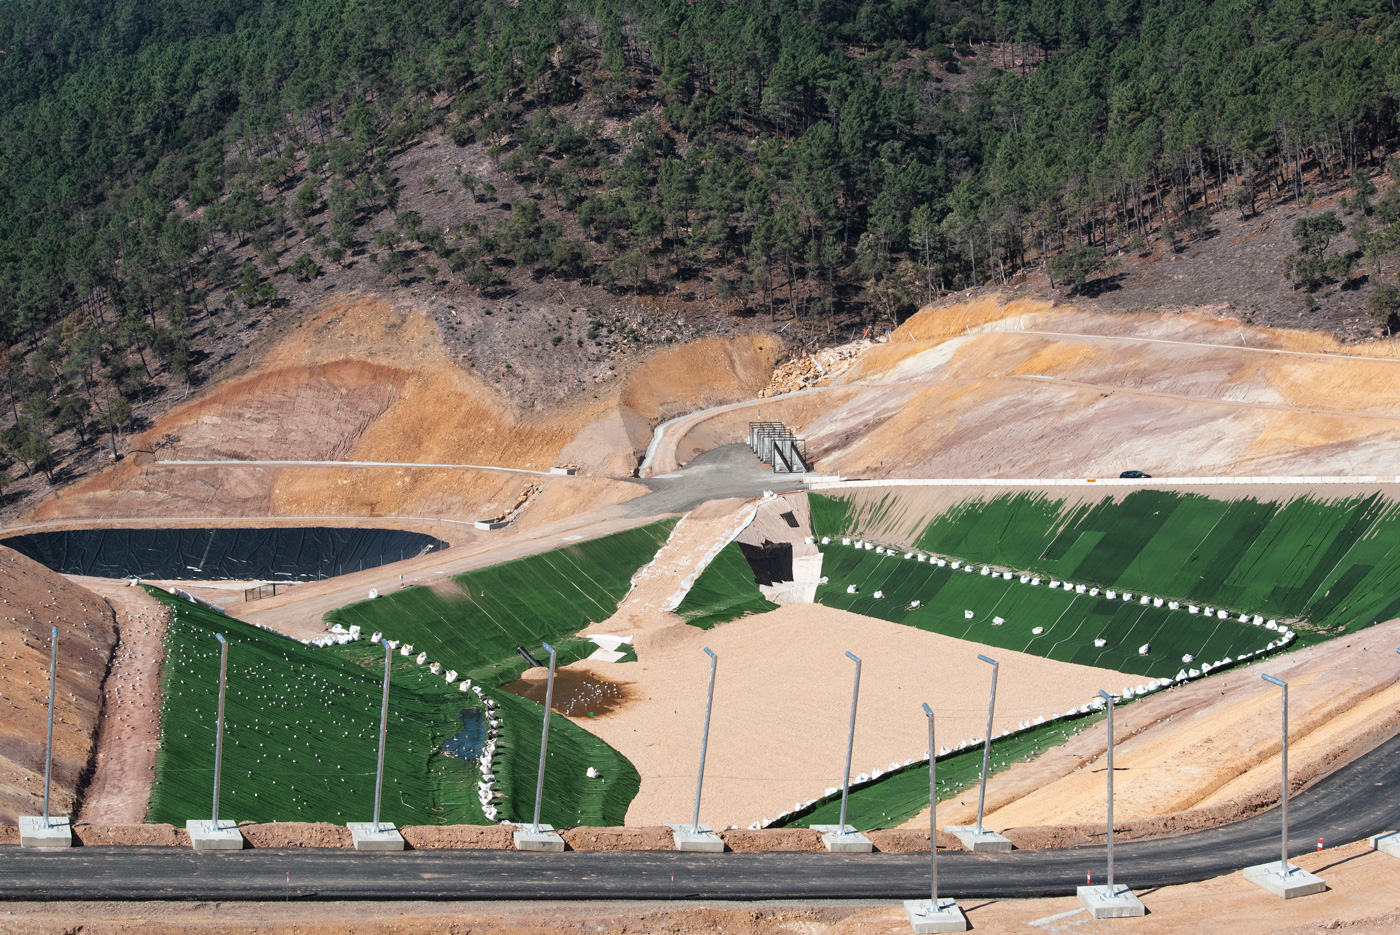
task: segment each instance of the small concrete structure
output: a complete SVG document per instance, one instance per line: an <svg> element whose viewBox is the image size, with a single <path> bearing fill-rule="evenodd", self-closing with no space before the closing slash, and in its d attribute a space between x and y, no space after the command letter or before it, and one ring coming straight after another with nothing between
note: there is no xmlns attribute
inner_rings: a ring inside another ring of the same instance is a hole
<svg viewBox="0 0 1400 935"><path fill-rule="evenodd" d="M473 523L474 529L487 531L501 529L509 525L509 520L480 520Z"/></svg>
<svg viewBox="0 0 1400 935"><path fill-rule="evenodd" d="M1323 892L1328 888L1322 879L1290 863L1287 866L1288 872L1286 877L1279 874L1280 864L1278 860L1247 868L1243 872L1246 880L1283 899L1289 899Z"/></svg>
<svg viewBox="0 0 1400 935"><path fill-rule="evenodd" d="M352 822L347 824L347 828L351 831L354 848L359 851L401 851L405 849L405 842L400 832L391 824L380 824L377 828L373 822Z"/></svg>
<svg viewBox="0 0 1400 935"><path fill-rule="evenodd" d="M1089 885L1077 887L1077 894L1081 903L1091 914L1095 920L1118 918L1144 917L1147 911L1140 899L1127 887L1116 883L1111 894L1107 885Z"/></svg>
<svg viewBox="0 0 1400 935"><path fill-rule="evenodd" d="M834 825L811 825L812 830L822 832L822 840L827 851L841 853L869 853L873 851L873 845L867 837L857 832L854 827L848 824L844 826Z"/></svg>
<svg viewBox="0 0 1400 935"><path fill-rule="evenodd" d="M1400 832L1389 832L1372 836L1368 839L1373 849L1393 857L1400 858Z"/></svg>
<svg viewBox="0 0 1400 935"><path fill-rule="evenodd" d="M957 838L966 850L973 852L1004 852L1013 850L1012 841L983 827L982 831L978 833L976 825L946 826L944 830Z"/></svg>
<svg viewBox="0 0 1400 935"><path fill-rule="evenodd" d="M542 823L535 827L527 825L513 834L514 845L517 850L528 851L561 852L565 851L565 844L561 836L553 830L551 825Z"/></svg>
<svg viewBox="0 0 1400 935"><path fill-rule="evenodd" d="M69 817L49 816L47 827L43 816L20 816L18 820L21 846L27 848L72 848L73 840Z"/></svg>
<svg viewBox="0 0 1400 935"><path fill-rule="evenodd" d="M962 909L950 898L940 898L936 910L930 900L906 900L904 904L907 918L912 927L914 935L934 935L938 933L961 932L967 931L969 927L968 921Z"/></svg>
<svg viewBox="0 0 1400 935"><path fill-rule="evenodd" d="M186 829L190 839L194 851L221 850L242 850L246 842L237 826L237 820L220 819L216 822L209 820L187 820Z"/></svg>
<svg viewBox="0 0 1400 935"><path fill-rule="evenodd" d="M691 852L722 853L726 849L723 840L709 827L699 824L692 833L692 826L688 824L667 824L673 833L673 839L677 850Z"/></svg>
<svg viewBox="0 0 1400 935"><path fill-rule="evenodd" d="M556 466L550 468L550 475L569 476L576 476L578 468L574 467Z"/></svg>

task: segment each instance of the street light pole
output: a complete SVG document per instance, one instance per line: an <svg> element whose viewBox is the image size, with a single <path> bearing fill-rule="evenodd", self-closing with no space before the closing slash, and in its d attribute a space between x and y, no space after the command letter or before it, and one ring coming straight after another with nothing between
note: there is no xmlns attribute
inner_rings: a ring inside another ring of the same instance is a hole
<svg viewBox="0 0 1400 935"><path fill-rule="evenodd" d="M717 655L706 646L703 651L711 658L706 710L703 730L693 816L691 826L691 834L699 834L699 814L710 723L717 664Z"/></svg>
<svg viewBox="0 0 1400 935"><path fill-rule="evenodd" d="M931 896L931 909L935 912L939 909L938 896L938 882L936 852L936 758L935 737L935 721L934 712L925 701L922 706L927 718L928 728L930 825Z"/></svg>
<svg viewBox="0 0 1400 935"><path fill-rule="evenodd" d="M56 678L56 652L58 628L54 625L51 630L51 658L49 674L49 692L45 771L44 779L43 816L43 828L52 828L50 820L50 792L52 757L54 713Z"/></svg>
<svg viewBox="0 0 1400 935"><path fill-rule="evenodd" d="M1267 674L1262 674L1264 680L1280 687L1281 691L1282 738L1281 747L1281 809L1282 831L1281 857L1278 876L1286 878L1289 874L1288 857L1288 689L1287 682Z"/></svg>
<svg viewBox="0 0 1400 935"><path fill-rule="evenodd" d="M906 917L915 933L966 931L968 927L965 914L953 899L940 899L938 892L936 841L937 826L936 819L936 781L935 720L934 713L929 704L923 702L922 707L927 719L929 760L929 809L931 896L927 904L920 900L905 900Z"/></svg>
<svg viewBox="0 0 1400 935"><path fill-rule="evenodd" d="M380 640L385 650L381 713L381 725L378 744L378 758L375 793L373 823L373 832L377 834L382 830L380 820L387 725L389 698L391 663L391 648L386 638Z"/></svg>
<svg viewBox="0 0 1400 935"><path fill-rule="evenodd" d="M849 784L853 750L853 746L862 661L849 651L844 654L856 664L845 767L839 823L836 833L840 835L848 834L846 822L849 791Z"/></svg>
<svg viewBox="0 0 1400 935"><path fill-rule="evenodd" d="M999 663L985 655L978 653L978 659L991 665L993 669L986 730L984 737L984 751L979 792L976 828L975 833L980 836L984 832L983 819L986 787L989 768L989 762L999 667Z"/></svg>
<svg viewBox="0 0 1400 935"><path fill-rule="evenodd" d="M533 816L532 832L540 833L540 819L549 724L552 701L552 692L556 666L556 649L547 643L543 643L544 648L549 652L549 666L544 711L540 753Z"/></svg>
<svg viewBox="0 0 1400 935"><path fill-rule="evenodd" d="M215 633L221 649L220 677L216 721L216 735L213 796L212 801L212 818L211 827L213 831L218 831L218 820L220 791L222 743L225 708L225 695L228 654L228 642L222 634Z"/></svg>
<svg viewBox="0 0 1400 935"><path fill-rule="evenodd" d="M1113 763L1114 747L1113 733L1114 721L1114 697L1102 689L1097 693L1104 699L1107 705L1107 807L1106 811L1107 827L1106 843L1107 847L1107 895L1111 900L1116 894L1114 877L1113 826L1113 791L1114 767Z"/></svg>

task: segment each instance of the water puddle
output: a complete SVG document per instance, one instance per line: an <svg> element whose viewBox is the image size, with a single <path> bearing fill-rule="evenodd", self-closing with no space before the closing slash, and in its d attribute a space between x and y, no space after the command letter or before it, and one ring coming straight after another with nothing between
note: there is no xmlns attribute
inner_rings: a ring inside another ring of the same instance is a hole
<svg viewBox="0 0 1400 935"><path fill-rule="evenodd" d="M485 743L487 731L485 714L481 708L463 707L460 712L463 728L458 734L444 742L440 751L446 755L468 760L478 759Z"/></svg>
<svg viewBox="0 0 1400 935"><path fill-rule="evenodd" d="M584 671L577 671L565 668L556 670L552 706L553 710L566 716L578 718L602 717L618 709L633 698L629 683L613 682ZM544 702L546 691L546 679L543 673L537 678L524 678L502 685L502 689L540 704Z"/></svg>

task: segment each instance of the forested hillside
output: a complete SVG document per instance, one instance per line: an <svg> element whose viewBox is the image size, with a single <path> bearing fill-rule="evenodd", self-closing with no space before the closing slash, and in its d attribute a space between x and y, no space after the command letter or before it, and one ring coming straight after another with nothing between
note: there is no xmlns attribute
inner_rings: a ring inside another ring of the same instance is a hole
<svg viewBox="0 0 1400 935"><path fill-rule="evenodd" d="M6 0L0 4L0 334L9 428L0 440L22 473L52 473L65 457L105 439L114 450L143 407L205 377L284 308L311 305L329 288L399 289L441 309L445 332L461 328L463 362L510 368L512 352L603 370L619 346L689 336L704 316L753 315L757 326L794 320L804 337L863 320L892 319L945 290L998 282L1041 267L1066 289L1086 285L1115 251L1172 250L1209 232L1213 213L1251 214L1348 190L1343 208L1295 230L1297 251L1277 271L1303 293L1359 284L1358 270L1374 270L1365 289L1377 320L1391 324L1400 299L1390 281L1400 243L1400 196L1387 189L1400 91L1400 23L1390 0L1151 0L1147 2L827 0L519 0ZM513 321L547 288L560 307L494 349L482 328L494 302ZM676 320L649 330L594 309L607 295L634 297Z"/></svg>

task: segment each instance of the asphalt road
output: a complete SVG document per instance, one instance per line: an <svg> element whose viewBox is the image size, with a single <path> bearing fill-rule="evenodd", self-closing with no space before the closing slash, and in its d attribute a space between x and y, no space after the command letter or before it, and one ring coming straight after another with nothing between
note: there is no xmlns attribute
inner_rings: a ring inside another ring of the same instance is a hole
<svg viewBox="0 0 1400 935"><path fill-rule="evenodd" d="M761 496L765 490L781 492L800 488L802 475L776 474L770 466L763 465L747 444L737 443L718 447L699 454L680 471L630 481L650 489L650 493L620 504L627 516L638 517L687 512L711 500L736 497L745 498Z"/></svg>
<svg viewBox="0 0 1400 935"><path fill-rule="evenodd" d="M284 898L338 900L471 899L885 899L917 898L929 892L928 855L841 855L783 852L700 855L658 851L537 853L433 850L372 854L336 849L272 849L200 854L181 848L83 847L68 851L38 852L11 846L0 848L0 899L263 900ZM1321 836L1334 846L1400 827L1400 740L1398 736L1295 798L1289 803L1292 853L1310 850ZM1238 823L1193 834L1118 845L1115 849L1116 879L1138 889L1197 881L1279 858L1280 830L1277 809ZM1105 881L1104 847L994 854L947 853L939 856L940 895L1001 898L1070 895L1091 871L1097 884Z"/></svg>

